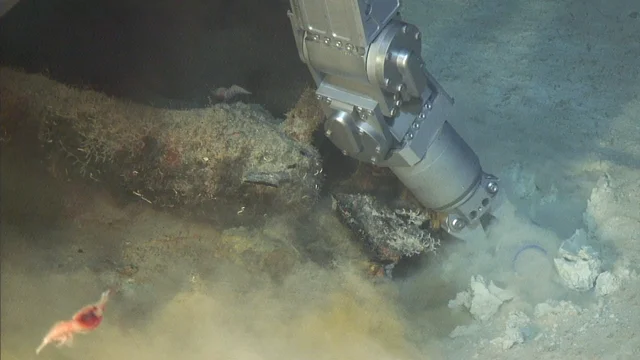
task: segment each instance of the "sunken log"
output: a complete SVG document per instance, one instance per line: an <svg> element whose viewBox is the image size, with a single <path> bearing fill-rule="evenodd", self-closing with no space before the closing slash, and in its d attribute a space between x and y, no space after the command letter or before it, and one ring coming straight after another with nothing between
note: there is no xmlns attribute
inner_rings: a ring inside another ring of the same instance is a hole
<svg viewBox="0 0 640 360"><path fill-rule="evenodd" d="M54 81L40 74L29 74L2 66L0 70L0 124L4 141L10 141L13 132L20 128L29 128L47 155L48 167L55 176L77 176L111 185L139 199L161 207L196 209L206 214L220 209L220 205L237 209L247 215L306 209L317 199L321 182L321 160L317 150L307 142L298 141L290 137L280 123L258 105L236 104L217 104L209 107L179 110L158 108L112 97L89 89L74 88Z"/></svg>

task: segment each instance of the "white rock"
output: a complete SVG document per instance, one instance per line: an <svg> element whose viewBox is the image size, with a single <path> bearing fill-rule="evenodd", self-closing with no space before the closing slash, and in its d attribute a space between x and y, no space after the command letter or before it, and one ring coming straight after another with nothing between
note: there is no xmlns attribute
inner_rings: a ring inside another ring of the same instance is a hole
<svg viewBox="0 0 640 360"><path fill-rule="evenodd" d="M464 308L469 309L471 305L471 301L472 297L470 293L468 291L464 291L456 294L456 298L448 302L448 307L452 309L460 308Z"/></svg>
<svg viewBox="0 0 640 360"><path fill-rule="evenodd" d="M534 315L536 318L540 318L548 316L574 316L580 314L583 310L569 301L562 301L558 302L553 300L549 300L549 301L537 304L534 309Z"/></svg>
<svg viewBox="0 0 640 360"><path fill-rule="evenodd" d="M472 277L470 283L468 291L458 293L455 299L450 301L448 305L452 308L462 307L467 308L474 318L481 321L486 321L496 314L503 303L514 298L514 294L507 290L499 288L491 281L488 286L482 276L478 275Z"/></svg>
<svg viewBox="0 0 640 360"><path fill-rule="evenodd" d="M480 326L476 324L472 324L468 325L464 325L456 326L456 327L449 335L449 337L454 338L474 335L476 333L480 330Z"/></svg>
<svg viewBox="0 0 640 360"><path fill-rule="evenodd" d="M605 296L610 294L618 290L620 286L621 282L619 278L615 275L608 271L607 271L600 274L597 278L596 282L595 291L598 296Z"/></svg>
<svg viewBox="0 0 640 360"><path fill-rule="evenodd" d="M512 311L509 315L506 325L505 332L503 336L494 339L490 342L506 351L515 345L524 343L525 339L525 328L529 326L531 321L527 315L520 311Z"/></svg>
<svg viewBox="0 0 640 360"><path fill-rule="evenodd" d="M596 279L601 271L602 261L598 258L598 254L591 246L586 245L587 239L586 232L582 229L577 229L573 236L562 243L557 256L554 260L555 267L564 284L569 288L578 291L589 291L595 284Z"/></svg>
<svg viewBox="0 0 640 360"><path fill-rule="evenodd" d="M470 312L475 319L482 321L486 321L496 314L500 307L502 303L500 299L490 293L485 287L483 288L477 287L474 291L474 295L471 306L469 309Z"/></svg>

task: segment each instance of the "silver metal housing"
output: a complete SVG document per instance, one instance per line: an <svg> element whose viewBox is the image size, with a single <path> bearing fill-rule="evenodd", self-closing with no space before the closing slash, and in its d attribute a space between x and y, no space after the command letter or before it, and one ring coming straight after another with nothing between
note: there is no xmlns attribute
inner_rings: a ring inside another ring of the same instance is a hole
<svg viewBox="0 0 640 360"><path fill-rule="evenodd" d="M389 167L426 208L448 213L447 230L463 238L466 230L477 228L481 217L492 209L499 192L498 179L483 172L477 156L449 123L453 115L453 100L426 69L421 54L422 49L421 34L417 27L402 21L399 14L399 0L291 0L291 10L289 15L301 59L306 63L317 85L316 94L327 117L324 127L325 134L344 154L366 162Z"/></svg>

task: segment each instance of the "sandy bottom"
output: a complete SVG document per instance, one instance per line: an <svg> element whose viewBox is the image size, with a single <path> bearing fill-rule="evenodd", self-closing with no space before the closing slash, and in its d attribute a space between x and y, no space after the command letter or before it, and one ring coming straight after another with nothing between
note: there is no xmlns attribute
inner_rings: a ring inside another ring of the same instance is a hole
<svg viewBox="0 0 640 360"><path fill-rule="evenodd" d="M632 359L639 352L640 288L633 261L640 259L637 237L640 222L635 218L617 216L619 210L638 205L638 189L612 180L605 188L594 190L590 203L593 235L604 239L600 250L607 269L623 269L629 273L617 291L608 297L572 291L563 286L551 263L562 238L536 225L513 208L489 229L487 241L445 244L438 253L416 261L402 277L390 282L373 281L349 262L334 262L331 266L305 260L285 269L274 267L286 275L276 279L241 256L229 256L227 231L152 209L145 203L120 204L98 185L52 179L38 161L15 161L17 154L7 146L2 154L1 352L5 359L30 359L46 331L54 322L68 318L83 305L97 301L101 292L110 287L117 291L108 304L103 324L92 333L76 336L72 347L47 347L39 357L55 359L179 359L332 359L343 358L412 359L512 358L547 358L582 359L584 354L617 354L611 358ZM468 288L471 276L480 275L516 295L488 321L475 321L468 311L448 308L449 301ZM494 340L504 337L511 317L517 311L530 315L532 333L506 350ZM301 233L290 231L287 220L275 219L260 230L288 243ZM534 317L534 306L555 299L569 303L540 318ZM327 226L324 236L349 244L348 232L339 226ZM329 205L318 204L316 218L335 219ZM309 223L309 240L317 236L318 223ZM455 328L464 329L463 336L450 337ZM245 247L240 241L231 247ZM230 229L234 235L243 229ZM256 236L255 242L268 241ZM614 232L607 226L615 222ZM519 251L532 243L535 247Z"/></svg>
<svg viewBox="0 0 640 360"><path fill-rule="evenodd" d="M104 322L94 332L76 336L72 347L46 347L39 357L55 359L112 359L125 358L148 359L262 359L303 358L332 359L344 357L413 358L419 353L406 337L407 328L401 310L391 299L398 297L397 289L390 284L376 284L364 277L361 271L339 263L330 268L303 261L277 281L257 270L255 265L221 257L221 230L151 209L144 203L121 205L97 186L51 179L38 162L16 162L10 149L4 150L2 162L2 212L1 325L2 357L8 359L30 359L45 333L54 322L67 319L82 306L97 301L101 292L110 287L117 289L107 306ZM280 232L286 234L285 225L276 225Z"/></svg>

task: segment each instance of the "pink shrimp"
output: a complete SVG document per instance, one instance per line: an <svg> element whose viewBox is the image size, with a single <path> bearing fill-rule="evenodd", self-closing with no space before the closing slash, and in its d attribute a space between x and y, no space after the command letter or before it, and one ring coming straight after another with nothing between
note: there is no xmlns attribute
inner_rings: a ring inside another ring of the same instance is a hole
<svg viewBox="0 0 640 360"><path fill-rule="evenodd" d="M41 344L36 350L36 354L39 354L44 347L50 343L57 342L57 346L67 345L70 346L73 340L73 335L77 333L86 333L91 331L98 327L102 321L105 307L110 294L111 290L103 292L100 299L97 303L90 305L84 307L74 314L71 320L57 322L50 330L44 338Z"/></svg>

